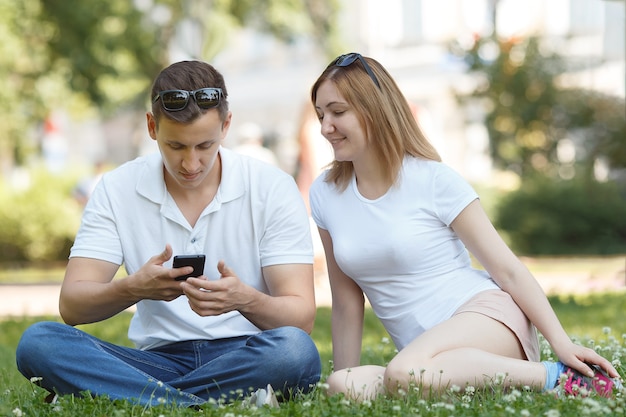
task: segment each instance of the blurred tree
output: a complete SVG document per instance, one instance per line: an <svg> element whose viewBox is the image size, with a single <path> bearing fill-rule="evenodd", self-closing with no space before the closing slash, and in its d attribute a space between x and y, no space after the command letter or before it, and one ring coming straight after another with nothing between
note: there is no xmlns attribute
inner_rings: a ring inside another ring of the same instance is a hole
<svg viewBox="0 0 626 417"><path fill-rule="evenodd" d="M493 37L477 38L468 50L453 44L453 52L463 57L470 70L480 75L479 86L471 93L458 96L467 107L480 106L484 111L486 125L490 140L490 153L496 167L515 172L524 178L536 174L551 177L571 178L578 176L593 180L594 168L599 161L606 164L609 169L622 170L626 167L626 127L624 99L578 88L563 88L558 86L557 78L569 68L561 56L546 49L536 37L525 39L502 39ZM569 144L571 151L565 159L562 150L564 144Z"/></svg>
<svg viewBox="0 0 626 417"><path fill-rule="evenodd" d="M210 60L224 48L234 29L243 26L270 33L287 43L301 36L312 36L323 52L336 46L335 17L338 11L338 0L163 0L102 0L96 1L26 0L15 2L3 0L0 4L0 31L3 41L0 47L0 109L6 121L0 124L0 170L6 172L9 166L24 164L37 146L35 132L52 109L61 106L82 113L97 111L105 115L120 109L145 107L145 93L157 72L169 63L169 54L173 38L185 31L185 38L192 41L185 52L193 58Z"/></svg>

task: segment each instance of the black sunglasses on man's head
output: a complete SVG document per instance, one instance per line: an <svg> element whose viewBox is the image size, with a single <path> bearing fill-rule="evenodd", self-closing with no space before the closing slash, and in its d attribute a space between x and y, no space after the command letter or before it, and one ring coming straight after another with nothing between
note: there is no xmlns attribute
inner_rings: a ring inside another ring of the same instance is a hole
<svg viewBox="0 0 626 417"><path fill-rule="evenodd" d="M162 91L156 94L153 99L153 103L157 101L160 97L163 109L170 111L180 111L187 107L190 97L193 97L200 108L205 109L209 109L218 106L223 95L222 88L202 88L193 91L183 90L168 90Z"/></svg>
<svg viewBox="0 0 626 417"><path fill-rule="evenodd" d="M335 59L329 66L333 66L346 67L358 60L360 61L369 76L380 90L380 85L378 80L371 68L361 54L357 53L349 53L340 56Z"/></svg>

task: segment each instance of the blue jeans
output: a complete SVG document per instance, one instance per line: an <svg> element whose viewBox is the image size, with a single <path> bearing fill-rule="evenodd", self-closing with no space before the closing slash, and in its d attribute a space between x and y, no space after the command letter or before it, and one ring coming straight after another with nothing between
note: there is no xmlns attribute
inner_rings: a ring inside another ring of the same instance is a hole
<svg viewBox="0 0 626 417"><path fill-rule="evenodd" d="M31 326L23 334L16 351L17 368L27 379L41 378L38 384L49 391L61 394L81 394L87 391L94 396L103 395L113 399L129 400L142 405L175 404L182 406L200 405L210 399L227 400L246 395L249 391L264 388L267 384L286 395L292 392L307 392L319 381L321 370L320 356L310 336L300 329L293 327L282 327L250 336L213 340L199 340L179 342L148 350L141 350L115 345L98 339L76 328L56 322L41 322Z"/></svg>

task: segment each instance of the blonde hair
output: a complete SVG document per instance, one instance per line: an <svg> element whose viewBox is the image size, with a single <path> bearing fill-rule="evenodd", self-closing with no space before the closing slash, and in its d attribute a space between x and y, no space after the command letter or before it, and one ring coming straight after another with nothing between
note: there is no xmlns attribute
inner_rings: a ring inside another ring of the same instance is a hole
<svg viewBox="0 0 626 417"><path fill-rule="evenodd" d="M437 151L427 139L418 125L406 99L393 79L383 66L372 58L363 57L371 68L380 85L379 89L358 60L347 66L329 65L312 86L311 99L315 107L318 88L325 81L331 81L349 105L353 107L361 125L367 134L368 145L374 149L380 163L385 169L386 180L395 183L398 177L404 157L408 155L429 160L441 161ZM354 170L351 161L336 161L331 162L326 181L335 183L341 190L345 189L351 180Z"/></svg>

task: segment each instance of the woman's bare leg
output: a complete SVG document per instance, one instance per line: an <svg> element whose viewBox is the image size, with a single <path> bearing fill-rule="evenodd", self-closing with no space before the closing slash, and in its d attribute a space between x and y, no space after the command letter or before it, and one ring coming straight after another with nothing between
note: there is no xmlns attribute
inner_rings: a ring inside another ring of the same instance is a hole
<svg viewBox="0 0 626 417"><path fill-rule="evenodd" d="M401 389L407 390L410 384L414 383L422 386L424 394L431 390L437 393L453 385L464 389L468 384L478 389L492 384L498 378L503 378L501 382L503 386L526 386L538 391L544 387L546 375L545 367L541 363L528 361L516 336L510 329L498 321L478 313L466 312L455 315L445 322L427 331L403 349L385 368L380 366L363 366L337 371L328 378L329 394L343 392L350 398L357 400L371 399L382 393L394 393Z"/></svg>
<svg viewBox="0 0 626 417"><path fill-rule="evenodd" d="M337 371L330 375L326 382L329 384L328 394L331 395L339 393L344 393L348 397L355 400L359 400L372 399L385 391L383 380L385 372L385 367L369 365L350 368Z"/></svg>
<svg viewBox="0 0 626 417"><path fill-rule="evenodd" d="M421 383L424 388L429 387L437 392L452 385L464 388L467 384L479 388L492 384L495 378L507 376L502 382L504 386L527 386L539 391L545 385L546 369L541 363L528 361L516 336L510 329L498 321L478 313L466 312L454 316L445 322L427 331L403 349L387 366L384 378L386 388L393 393L399 388L406 389L411 382Z"/></svg>

